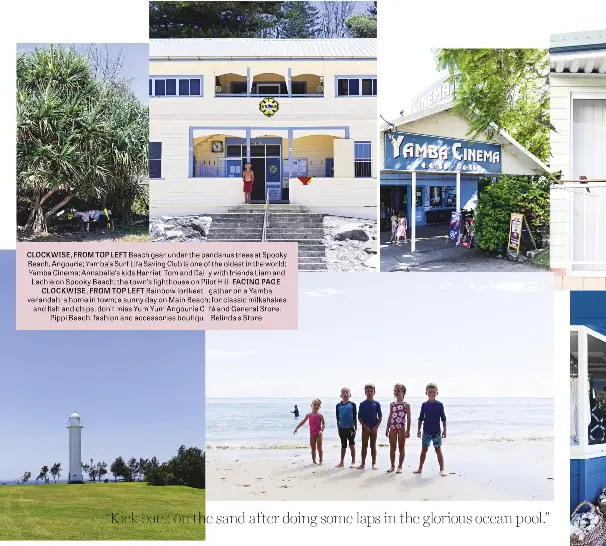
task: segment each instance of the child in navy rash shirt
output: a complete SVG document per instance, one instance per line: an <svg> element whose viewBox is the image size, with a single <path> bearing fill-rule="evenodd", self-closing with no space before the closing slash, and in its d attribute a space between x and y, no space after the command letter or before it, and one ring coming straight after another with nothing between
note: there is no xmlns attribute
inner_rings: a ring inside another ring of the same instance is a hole
<svg viewBox="0 0 606 546"><path fill-rule="evenodd" d="M447 433L446 418L443 404L436 399L438 392L437 385L433 383L429 383L426 387L426 394L429 400L422 404L418 422L418 427L417 436L422 439L422 448L420 459L419 467L414 473L418 474L422 472L428 450L432 443L438 459L440 470L440 475L446 478L447 474L444 468L444 460L442 450L442 439L447 437ZM421 435L421 427L423 424L423 432ZM443 430L440 429L443 424Z"/></svg>

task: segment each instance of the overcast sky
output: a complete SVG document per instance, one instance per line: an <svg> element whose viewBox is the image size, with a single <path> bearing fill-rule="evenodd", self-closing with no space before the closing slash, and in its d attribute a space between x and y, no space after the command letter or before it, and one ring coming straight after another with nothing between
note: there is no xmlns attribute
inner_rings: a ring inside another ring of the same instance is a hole
<svg viewBox="0 0 606 546"><path fill-rule="evenodd" d="M443 397L553 397L553 279L551 274L402 274L382 275L356 274L323 273L299 275L300 299L299 330L290 332L210 332L207 337L207 397L285 397L336 396L342 386L348 385L357 399L363 395L363 384L371 382L383 393L390 392L395 382L406 383L409 397L423 396L426 382L437 382Z"/></svg>

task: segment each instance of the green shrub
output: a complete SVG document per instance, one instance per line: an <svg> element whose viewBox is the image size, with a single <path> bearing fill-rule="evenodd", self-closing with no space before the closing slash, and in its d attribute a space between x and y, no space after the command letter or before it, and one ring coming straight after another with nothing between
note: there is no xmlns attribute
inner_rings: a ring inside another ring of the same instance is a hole
<svg viewBox="0 0 606 546"><path fill-rule="evenodd" d="M545 179L534 180L527 177L515 177L503 176L496 182L490 183L485 185L478 200L478 206L475 212L475 233L478 248L495 253L502 252L506 249L508 240L511 214L516 213L524 214L536 243L540 247L541 239L541 232L548 228L549 222L549 182Z"/></svg>

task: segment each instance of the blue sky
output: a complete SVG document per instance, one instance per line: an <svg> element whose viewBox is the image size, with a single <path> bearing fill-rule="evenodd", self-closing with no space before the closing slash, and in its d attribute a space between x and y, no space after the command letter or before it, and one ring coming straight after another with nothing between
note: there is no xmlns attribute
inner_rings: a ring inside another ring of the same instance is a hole
<svg viewBox="0 0 606 546"><path fill-rule="evenodd" d="M0 251L0 344L2 351L0 370L0 480L13 480L26 471L32 472L34 480L42 466L61 462L65 477L68 466L68 433L66 426L69 415L76 409L83 421L82 446L83 459L103 460L109 464L118 456L150 458L154 456L163 461L173 456L181 444L203 448L205 419L204 404L204 332L110 332L58 332L15 331L15 252Z"/></svg>
<svg viewBox="0 0 606 546"><path fill-rule="evenodd" d="M143 103L147 104L148 98L149 49L147 43L112 43L107 45L110 57L113 58L117 55L119 51L123 51L124 61L124 65L122 71L124 78L130 81L132 91ZM32 43L30 44L17 44L17 49L21 50L47 47L51 44L45 43ZM86 50L87 44L56 44L75 48L79 50Z"/></svg>

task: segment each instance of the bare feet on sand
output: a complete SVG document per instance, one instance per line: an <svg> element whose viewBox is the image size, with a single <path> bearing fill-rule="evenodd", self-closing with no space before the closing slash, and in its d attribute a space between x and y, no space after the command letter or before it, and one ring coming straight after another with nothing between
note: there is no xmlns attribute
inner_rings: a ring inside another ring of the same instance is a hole
<svg viewBox="0 0 606 546"><path fill-rule="evenodd" d="M398 467L396 471L396 474L401 474L402 472L402 468L400 467Z"/></svg>
<svg viewBox="0 0 606 546"><path fill-rule="evenodd" d="M356 468L360 470L364 470L365 469L365 465L363 464L361 464L356 467Z"/></svg>
<svg viewBox="0 0 606 546"><path fill-rule="evenodd" d="M373 470L377 470L378 468L378 466L374 463L373 462L372 468Z"/></svg>
<svg viewBox="0 0 606 546"><path fill-rule="evenodd" d="M351 469L355 469L356 467L355 463L353 462L352 462L349 468Z"/></svg>
<svg viewBox="0 0 606 546"><path fill-rule="evenodd" d="M418 469L412 472L415 474L421 474L422 472L422 468L418 468Z"/></svg>
<svg viewBox="0 0 606 546"><path fill-rule="evenodd" d="M441 470L440 472L440 476L445 477L448 475L444 470Z"/></svg>
<svg viewBox="0 0 606 546"><path fill-rule="evenodd" d="M344 467L344 463L342 462L341 462L335 466L337 467L335 468L342 468Z"/></svg>
<svg viewBox="0 0 606 546"><path fill-rule="evenodd" d="M395 469L394 467L390 467L387 471L387 473L392 473L396 470Z"/></svg>

